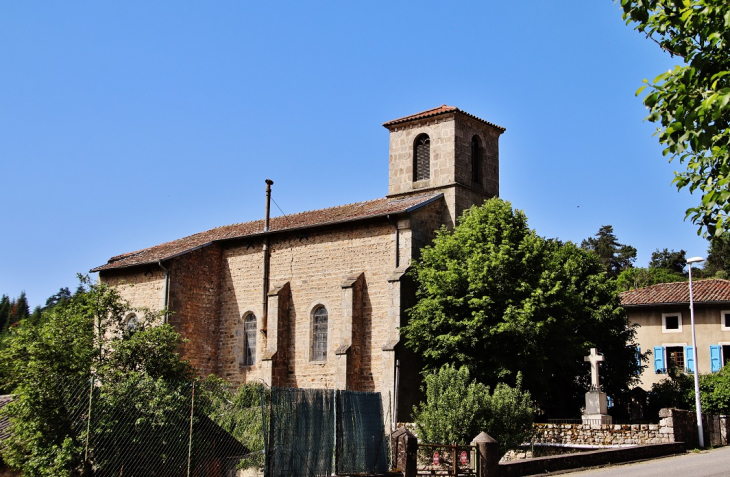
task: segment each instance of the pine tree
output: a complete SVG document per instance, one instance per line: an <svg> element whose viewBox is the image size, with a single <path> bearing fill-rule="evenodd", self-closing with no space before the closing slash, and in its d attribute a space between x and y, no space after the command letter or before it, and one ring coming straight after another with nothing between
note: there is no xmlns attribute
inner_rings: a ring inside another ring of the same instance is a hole
<svg viewBox="0 0 730 477"><path fill-rule="evenodd" d="M616 278L622 271L632 267L637 255L637 250L632 246L619 243L611 225L607 225L601 227L595 236L582 241L581 248L592 252L596 254L604 266L609 277Z"/></svg>
<svg viewBox="0 0 730 477"><path fill-rule="evenodd" d="M27 317L30 316L30 310L25 291L22 291L20 295L17 300L11 302L11 309L9 319L9 326L14 324Z"/></svg>
<svg viewBox="0 0 730 477"><path fill-rule="evenodd" d="M727 233L720 236L711 238L710 245L708 252L707 261L704 268L709 276L715 275L719 272L723 272L727 275L730 271L730 234Z"/></svg>
<svg viewBox="0 0 730 477"><path fill-rule="evenodd" d="M11 309L11 304L10 299L7 295L3 294L0 300L0 332L6 331L7 326L9 322L9 318Z"/></svg>
<svg viewBox="0 0 730 477"><path fill-rule="evenodd" d="M53 295L47 299L45 305L44 310L52 308L56 306L65 304L69 301L71 297L71 293L68 287L63 287L59 289L59 292Z"/></svg>

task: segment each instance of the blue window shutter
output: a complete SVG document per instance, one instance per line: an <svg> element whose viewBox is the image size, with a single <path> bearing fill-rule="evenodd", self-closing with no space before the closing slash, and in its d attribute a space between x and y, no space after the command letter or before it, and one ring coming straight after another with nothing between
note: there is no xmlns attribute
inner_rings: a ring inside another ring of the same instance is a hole
<svg viewBox="0 0 730 477"><path fill-rule="evenodd" d="M685 349L685 360L686 364L687 372L692 373L694 373L695 369L693 351L693 347L691 346L686 346Z"/></svg>
<svg viewBox="0 0 730 477"><path fill-rule="evenodd" d="M711 372L716 372L720 371L721 367L721 345L710 345Z"/></svg>
<svg viewBox="0 0 730 477"><path fill-rule="evenodd" d="M643 369L641 369L642 364L641 357L641 349L638 345L636 348L636 354L635 356L636 362L640 369L636 370L636 375L640 375L642 373Z"/></svg>
<svg viewBox="0 0 730 477"><path fill-rule="evenodd" d="M665 373L664 354L664 348L661 346L655 346L654 349L654 361L655 373L659 374L661 373Z"/></svg>

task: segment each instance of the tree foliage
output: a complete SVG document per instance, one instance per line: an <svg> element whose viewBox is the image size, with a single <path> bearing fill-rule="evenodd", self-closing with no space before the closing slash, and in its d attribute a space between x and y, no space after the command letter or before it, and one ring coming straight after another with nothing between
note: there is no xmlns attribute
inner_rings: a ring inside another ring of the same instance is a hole
<svg viewBox="0 0 730 477"><path fill-rule="evenodd" d="M263 428L262 411L262 404L270 403L270 389L259 383L243 383L236 389L220 378L210 376L202 383L203 396L198 405L203 413L242 444L249 450L249 455L236 464L238 469L253 467L260 468L264 467L265 447L264 437L269 430Z"/></svg>
<svg viewBox="0 0 730 477"><path fill-rule="evenodd" d="M671 376L653 384L651 389L647 395L647 416L658 416L659 410L663 408L675 408L688 410L694 407L694 385L693 378L689 375L682 372L675 372Z"/></svg>
<svg viewBox="0 0 730 477"><path fill-rule="evenodd" d="M94 378L96 392L109 394L107 401L134 407L157 406L156 415L164 415L162 400L154 401L162 392L155 394L162 380L187 380L191 375L191 368L176 354L181 338L169 325L152 326L158 317L147 313L136 334L125 331L122 324L130 309L114 290L102 285L91 285L87 292L76 294L62 306L51 307L43 312L43 319L35 323L25 319L12 330L5 347L0 353L0 375L15 396L15 400L2 410L11 421L11 432L2 450L4 461L28 476L54 476L73 475L81 469L83 462L83 434L78 432L65 411L68 404L69 389ZM143 382L150 393L134 394L124 392L132 382ZM118 419L108 426L120 426Z"/></svg>
<svg viewBox="0 0 730 477"><path fill-rule="evenodd" d="M724 366L719 372L710 374L700 375L700 389L701 403L703 412L726 415L730 413L730 366ZM693 389L691 395L692 409L694 408L694 390Z"/></svg>
<svg viewBox="0 0 730 477"><path fill-rule="evenodd" d="M654 415L662 408L676 408L694 411L696 407L694 383L692 375L683 372L679 372L674 375L654 384L648 395L648 411ZM699 380L701 404L703 412L711 414L730 414L730 366L726 366L716 373L700 374Z"/></svg>
<svg viewBox="0 0 730 477"><path fill-rule="evenodd" d="M683 249L678 252L665 248L662 250L657 250L652 253L649 268L654 269L663 269L678 274L684 274L684 270L687 264L686 257L686 253Z"/></svg>
<svg viewBox="0 0 730 477"><path fill-rule="evenodd" d="M723 278L728 278L728 274L730 273L730 232L714 237L710 241L710 245L706 262L704 267L705 271L708 276L715 276L722 272Z"/></svg>
<svg viewBox="0 0 730 477"><path fill-rule="evenodd" d="M664 146L663 154L679 160L687 169L675 173L674 182L679 189L688 188L692 192L698 191L703 197L698 205L687 210L686 216L699 226L698 233L720 235L730 226L727 222L730 211L730 130L727 125L730 120L730 4L725 0L621 0L624 18L671 55L681 57L685 63L659 75L651 82L645 81L650 90L643 102L650 110L649 120L659 124L658 133L659 142Z"/></svg>
<svg viewBox="0 0 730 477"><path fill-rule="evenodd" d="M483 430L497 440L504 451L515 448L521 444L530 440L533 430L534 411L529 393L521 389L522 375L518 375L516 388L511 387L503 383L499 383L491 395L490 388L472 379L466 365L458 368L452 365L445 365L437 371L425 375L425 390L426 400L414 408L414 418L417 426L419 438L425 442L435 444L468 443Z"/></svg>
<svg viewBox="0 0 730 477"><path fill-rule="evenodd" d="M10 299L7 295L3 295L0 299L0 332L7 332L9 327L16 324L21 320L27 318L30 314L30 310L28 301L25 293L23 290L17 299Z"/></svg>
<svg viewBox="0 0 730 477"><path fill-rule="evenodd" d="M683 281L688 281L684 275L675 273L663 268L632 268L623 271L616 279L616 285L619 292L645 287L662 283L669 283Z"/></svg>
<svg viewBox="0 0 730 477"><path fill-rule="evenodd" d="M637 251L633 246L620 244L613 231L612 226L608 225L601 227L595 237L591 237L582 241L581 248L592 252L597 255L604 266L607 274L613 278L617 277L621 272L632 267L633 263L636 259Z"/></svg>
<svg viewBox="0 0 730 477"><path fill-rule="evenodd" d="M427 370L435 370L448 363L466 367L477 380L492 387L501 382L515 385L518 372L523 374L525 387L539 404L540 411L564 416L577 413L588 385L589 369L583 358L594 346L608 358L602 367L604 389L615 396L625 392L634 380L640 364L635 361L634 328L630 326L620 305L615 287L603 272L604 268L596 255L586 252L570 242L565 243L540 237L528 228L526 216L498 198L467 211L453 231L440 230L432 246L423 249L421 258L413 264L412 274L417 281L417 304L409 310L409 322L402 329L407 345L422 357Z"/></svg>
<svg viewBox="0 0 730 477"><path fill-rule="evenodd" d="M44 308L47 309L55 306L67 304L70 300L72 296L70 291L68 287L63 287L59 289L59 292L53 295L47 299Z"/></svg>

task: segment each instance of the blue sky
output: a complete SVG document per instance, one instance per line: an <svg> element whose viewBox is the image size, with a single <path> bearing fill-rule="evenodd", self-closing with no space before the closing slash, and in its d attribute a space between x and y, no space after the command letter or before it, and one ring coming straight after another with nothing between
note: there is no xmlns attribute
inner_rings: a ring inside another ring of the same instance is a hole
<svg viewBox="0 0 730 477"><path fill-rule="evenodd" d="M622 21L619 7L610 0L492 1L251 2L247 1L187 2L3 2L0 6L0 204L4 223L0 235L0 292L14 297L25 289L32 305L41 304L62 286L76 287L75 274L106 262L110 256L143 248L222 225L262 218L266 177L274 180L273 198L286 214L382 197L387 191L388 134L381 123L446 103L507 128L500 145L501 196L523 211L538 234L578 242L610 223L621 241L639 249L637 265L646 266L655 248L685 249L690 256L706 254L707 244L684 218L685 209L699 199L672 186L673 171L682 166L663 157L641 101L633 95L643 80L667 70L676 62Z"/></svg>

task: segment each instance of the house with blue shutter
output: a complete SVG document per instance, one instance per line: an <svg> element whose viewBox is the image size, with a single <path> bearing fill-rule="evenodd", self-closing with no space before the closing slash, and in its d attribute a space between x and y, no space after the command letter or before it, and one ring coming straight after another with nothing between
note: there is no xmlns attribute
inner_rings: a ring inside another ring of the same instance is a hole
<svg viewBox="0 0 730 477"><path fill-rule="evenodd" d="M673 370L704 374L718 371L730 361L730 281L719 279L693 280L693 293L697 347L697 364L693 359L691 319L689 304L689 282L664 283L621 293L621 301L631 324L638 325L636 338L642 352L651 351L649 363L642 373L640 386L645 390L650 390L652 385L668 377Z"/></svg>

